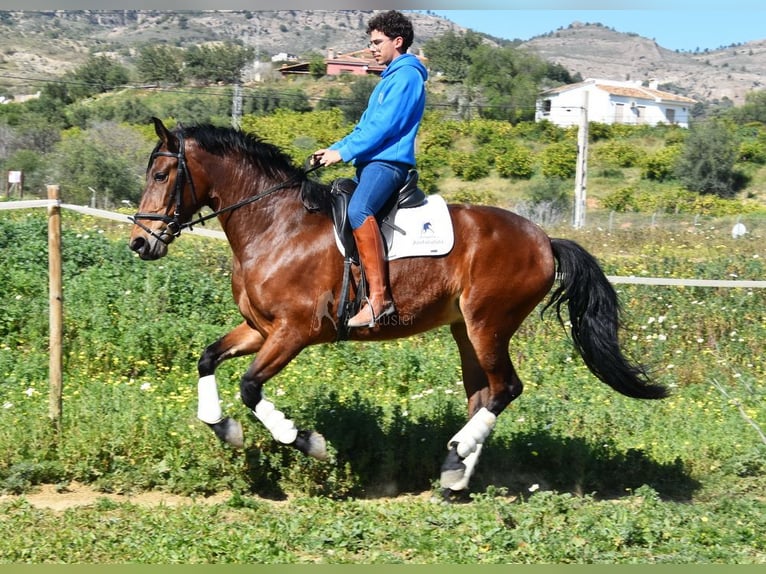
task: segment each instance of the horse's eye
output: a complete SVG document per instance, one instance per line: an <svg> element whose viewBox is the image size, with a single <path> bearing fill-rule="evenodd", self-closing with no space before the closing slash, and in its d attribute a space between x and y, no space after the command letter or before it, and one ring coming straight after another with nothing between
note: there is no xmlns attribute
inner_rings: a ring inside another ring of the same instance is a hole
<svg viewBox="0 0 766 574"><path fill-rule="evenodd" d="M158 172L154 174L154 179L155 181L160 183L165 182L168 178L168 174L164 172Z"/></svg>

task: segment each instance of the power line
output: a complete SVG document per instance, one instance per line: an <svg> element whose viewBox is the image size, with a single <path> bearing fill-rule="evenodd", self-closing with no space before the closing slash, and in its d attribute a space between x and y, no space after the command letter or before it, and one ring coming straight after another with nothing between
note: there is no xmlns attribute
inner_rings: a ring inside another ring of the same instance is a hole
<svg viewBox="0 0 766 574"><path fill-rule="evenodd" d="M19 76L11 74L3 73L0 78L21 80L35 84L58 84L100 88L106 91L123 90L150 90L168 93L200 95L200 89L143 84L137 85L126 84L112 85L97 82L88 82L60 79L50 79ZM339 105L353 103L356 99L335 97L313 96L297 93L293 91L277 90L267 87L262 88L247 88L248 94L243 91L242 98L262 99L271 95L282 98L303 98L315 102L322 102ZM512 104L491 104L472 102L461 104L454 102L427 102L426 108L451 109L498 110L535 111L535 106L523 106ZM231 98L233 87L205 87L203 91L204 95L218 97ZM269 90L269 94L261 94L257 92Z"/></svg>

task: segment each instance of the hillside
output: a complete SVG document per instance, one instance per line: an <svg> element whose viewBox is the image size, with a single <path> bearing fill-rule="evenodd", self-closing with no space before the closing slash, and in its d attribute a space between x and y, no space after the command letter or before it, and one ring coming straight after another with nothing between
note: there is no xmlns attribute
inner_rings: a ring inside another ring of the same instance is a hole
<svg viewBox="0 0 766 574"><path fill-rule="evenodd" d="M338 54L360 49L367 45L366 24L373 11L351 10L333 11L311 10L261 11L196 11L174 12L130 10L76 11L0 12L0 89L5 88L15 93L30 93L38 89L20 78L52 79L84 62L90 53L110 53L126 61L133 53L136 47L148 43L164 42L184 47L205 42L222 41L239 41L269 55L283 52L298 55L314 52L326 53L331 48ZM447 19L426 14L411 13L417 30L413 49L417 51L426 40L452 30L464 30Z"/></svg>
<svg viewBox="0 0 766 574"><path fill-rule="evenodd" d="M619 32L598 24L573 23L567 28L536 37L520 45L520 47L563 66L572 72L578 72L584 77L598 77L617 80L646 80L654 78L667 89L703 101L713 101L727 98L741 105L747 92L763 88L766 81L766 39L714 51L689 53L667 50L652 40L633 34Z"/></svg>
<svg viewBox="0 0 766 574"><path fill-rule="evenodd" d="M175 12L131 10L75 11L0 12L0 88L15 94L32 93L38 89L41 80L50 80L82 63L90 53L107 52L127 61L140 44L162 41L181 46L213 41L236 40L271 55L283 52L299 55L314 51L324 53L331 48L338 53L359 49L366 44L365 24L373 12L360 10L208 11ZM709 103L728 98L736 104L742 103L747 92L763 88L766 77L766 39L706 52L678 52L663 48L654 41L632 33L620 32L597 23L575 23L524 42L520 47L585 77L601 77L618 80L647 80L654 77L666 89ZM411 12L416 28L415 51L419 50L425 41L450 30L459 31L464 29L444 18L427 13Z"/></svg>

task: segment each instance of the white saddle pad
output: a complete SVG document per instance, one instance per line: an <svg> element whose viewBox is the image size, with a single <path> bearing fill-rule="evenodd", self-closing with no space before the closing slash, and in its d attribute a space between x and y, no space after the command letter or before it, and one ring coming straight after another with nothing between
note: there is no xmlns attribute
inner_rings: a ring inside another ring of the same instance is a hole
<svg viewBox="0 0 766 574"><path fill-rule="evenodd" d="M454 236L452 222L446 202L440 195L433 194L428 196L426 202L421 206L398 210L394 220L395 229L384 222L381 226L382 232L388 248L388 260L410 257L431 256L439 256L450 252L454 244ZM335 239L339 250L344 254L344 250L336 232Z"/></svg>

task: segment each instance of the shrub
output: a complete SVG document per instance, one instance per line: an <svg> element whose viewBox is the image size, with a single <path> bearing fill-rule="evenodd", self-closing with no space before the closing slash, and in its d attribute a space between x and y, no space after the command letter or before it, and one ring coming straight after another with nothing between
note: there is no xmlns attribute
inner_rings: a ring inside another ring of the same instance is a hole
<svg viewBox="0 0 766 574"><path fill-rule="evenodd" d="M680 146L665 146L652 154L647 155L642 162L642 176L646 179L659 182L666 181L673 178L677 160L681 152Z"/></svg>
<svg viewBox="0 0 766 574"><path fill-rule="evenodd" d="M711 121L695 125L690 132L675 165L675 175L682 182L686 189L700 193L717 195L721 197L732 197L737 191L738 176L735 171L735 164L738 153L738 147L732 130L721 121Z"/></svg>
<svg viewBox="0 0 766 574"><path fill-rule="evenodd" d="M754 141L746 141L740 144L738 152L738 161L744 162L748 162L760 165L766 164L766 144L761 141Z"/></svg>
<svg viewBox="0 0 766 574"><path fill-rule="evenodd" d="M598 148L597 157L610 164L625 168L639 165L644 156L644 152L634 144L623 141L614 141L606 144Z"/></svg>
<svg viewBox="0 0 766 574"><path fill-rule="evenodd" d="M529 191L529 198L533 204L539 204L544 203L552 205L555 209L565 210L572 201L570 183L566 180L561 178L552 177L535 180L531 185Z"/></svg>
<svg viewBox="0 0 766 574"><path fill-rule="evenodd" d="M542 172L544 176L548 177L569 178L574 176L576 171L577 153L577 147L575 142L567 140L549 145L542 153Z"/></svg>
<svg viewBox="0 0 766 574"><path fill-rule="evenodd" d="M527 179L533 175L534 171L534 161L531 151L524 147L515 144L511 149L495 157L494 163L500 177Z"/></svg>
<svg viewBox="0 0 766 574"><path fill-rule="evenodd" d="M607 209L618 212L631 212L637 210L636 191L634 187L623 187L614 191L602 198L602 205Z"/></svg>
<svg viewBox="0 0 766 574"><path fill-rule="evenodd" d="M465 181L473 181L488 176L490 172L490 163L487 155L481 152L473 153L462 152L454 154L450 160L450 166L457 177Z"/></svg>
<svg viewBox="0 0 766 574"><path fill-rule="evenodd" d="M447 200L452 203L465 203L479 205L491 205L495 203L496 199L492 193L486 190L482 190L474 188L461 187L456 190L449 193L445 194Z"/></svg>
<svg viewBox="0 0 766 574"><path fill-rule="evenodd" d="M590 122L588 132L590 141L594 142L605 139L612 139L612 125L598 122Z"/></svg>

